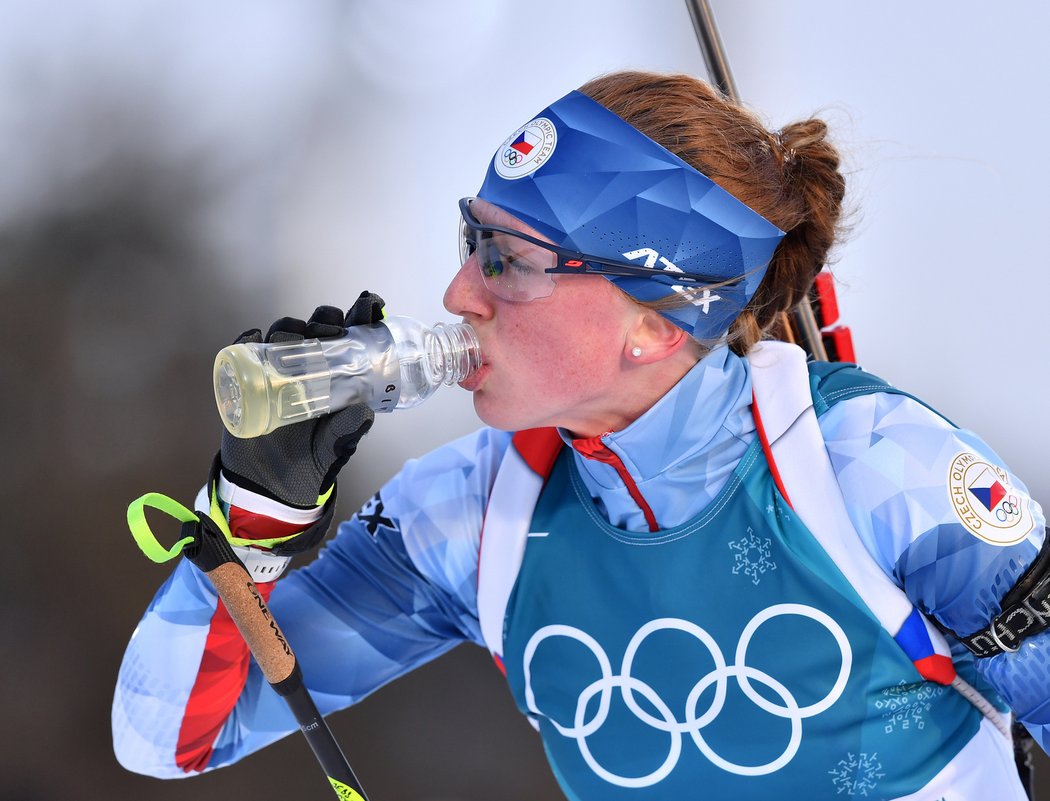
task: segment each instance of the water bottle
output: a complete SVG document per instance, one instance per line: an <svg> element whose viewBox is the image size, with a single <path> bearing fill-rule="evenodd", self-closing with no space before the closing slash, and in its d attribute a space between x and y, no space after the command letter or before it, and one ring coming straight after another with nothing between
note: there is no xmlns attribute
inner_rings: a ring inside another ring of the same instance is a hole
<svg viewBox="0 0 1050 801"><path fill-rule="evenodd" d="M480 347L474 330L466 323L425 325L412 318L395 316L378 323L349 327L343 337L331 339L310 339L287 342L233 344L221 350L216 357L213 374L215 396L222 421L231 434L244 439L266 434L281 426L321 416L356 403L365 403L378 412L418 406L441 385L450 385L464 379L481 365Z"/></svg>

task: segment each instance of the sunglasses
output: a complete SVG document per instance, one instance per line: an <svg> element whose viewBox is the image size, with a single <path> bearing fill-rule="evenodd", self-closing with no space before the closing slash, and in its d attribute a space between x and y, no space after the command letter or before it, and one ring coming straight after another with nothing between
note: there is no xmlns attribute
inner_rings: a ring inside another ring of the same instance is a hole
<svg viewBox="0 0 1050 801"><path fill-rule="evenodd" d="M669 270L623 263L565 249L510 228L480 223L470 208L475 198L464 198L459 201L461 216L459 239L461 265L475 255L486 288L498 297L509 301L522 302L549 297L555 289L554 274L592 274L651 279L659 277L667 282ZM673 283L691 286L724 286L737 281L673 271Z"/></svg>

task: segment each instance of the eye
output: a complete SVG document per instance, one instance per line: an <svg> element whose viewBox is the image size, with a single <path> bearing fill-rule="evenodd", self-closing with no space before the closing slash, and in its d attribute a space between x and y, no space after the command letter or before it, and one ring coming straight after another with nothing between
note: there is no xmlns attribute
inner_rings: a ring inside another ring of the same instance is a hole
<svg viewBox="0 0 1050 801"><path fill-rule="evenodd" d="M525 276L531 275L536 271L534 265L525 257L512 254L504 257L510 267L519 274Z"/></svg>
<svg viewBox="0 0 1050 801"><path fill-rule="evenodd" d="M501 261L505 269L512 269L518 276L529 277L541 271L543 253L538 248L531 244L513 237L501 237L497 242Z"/></svg>

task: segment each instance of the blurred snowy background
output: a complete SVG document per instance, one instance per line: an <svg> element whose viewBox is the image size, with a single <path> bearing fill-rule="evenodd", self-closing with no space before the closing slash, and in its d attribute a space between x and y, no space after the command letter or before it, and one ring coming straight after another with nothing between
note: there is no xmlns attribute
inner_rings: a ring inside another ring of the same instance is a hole
<svg viewBox="0 0 1050 801"><path fill-rule="evenodd" d="M291 738L229 770L181 782L158 782L126 773L112 760L108 708L122 648L165 571L144 560L127 534L123 512L130 499L154 489L188 502L204 478L220 429L209 388L212 355L241 331L327 303L347 306L364 287L382 293L392 311L431 320L449 319L440 296L456 267L456 199L477 191L488 157L505 136L553 100L598 73L628 67L704 74L703 62L683 0L535 0L526 6L506 0L137 0L0 0L0 299L4 337L2 432L7 459L2 487L11 563L0 581L7 736L0 752L0 801L43 799L325 797L324 783L302 738ZM1050 207L1046 151L1049 6L1039 3L927 2L838 3L833 0L712 0L740 94L775 127L816 112L827 118L847 158L856 229L836 255L840 305L863 364L984 435L1045 504L1049 499L1045 301L1047 259L1041 243ZM472 801L558 797L538 744L480 649L462 648L333 719L333 727L375 801ZM448 389L420 408L381 419L344 475L340 507L347 516L406 460L477 425L467 393Z"/></svg>

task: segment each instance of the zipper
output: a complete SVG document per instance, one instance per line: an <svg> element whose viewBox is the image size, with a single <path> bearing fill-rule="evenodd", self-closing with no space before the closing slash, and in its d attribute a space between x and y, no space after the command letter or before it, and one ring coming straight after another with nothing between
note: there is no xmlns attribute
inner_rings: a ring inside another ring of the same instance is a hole
<svg viewBox="0 0 1050 801"><path fill-rule="evenodd" d="M604 437L609 436L612 432L607 433L590 438L573 440L572 444L574 449L586 458L607 464L614 468L618 475L624 483L628 492L643 513L650 532L656 532L660 530L652 510L633 478L619 457L603 441Z"/></svg>

